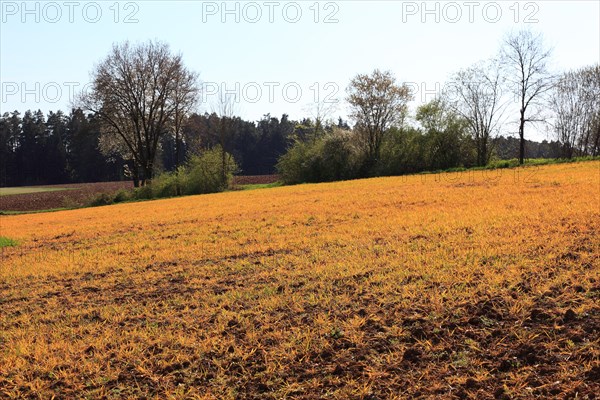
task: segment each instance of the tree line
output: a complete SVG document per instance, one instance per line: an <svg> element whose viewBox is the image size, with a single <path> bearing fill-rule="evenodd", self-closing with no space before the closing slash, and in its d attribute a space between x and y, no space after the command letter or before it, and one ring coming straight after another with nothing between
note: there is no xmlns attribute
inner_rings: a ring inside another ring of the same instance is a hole
<svg viewBox="0 0 600 400"><path fill-rule="evenodd" d="M415 124L409 123L408 106L414 95L407 84L398 84L392 72L375 70L370 74L357 74L348 85L346 100L350 107L354 129L345 131L337 130L308 139L298 138L278 164L284 183L314 182L374 176L403 174L429 170L440 170L488 165L493 157L518 157L519 164L524 164L526 157L536 157L532 149L551 157L596 156L600 155L600 65L594 65L559 75L552 74L549 67L552 51L544 45L542 36L527 30L509 33L504 39L497 56L477 63L454 73L448 86L436 99L419 107L412 118ZM548 130L557 141L553 143L546 142L534 147L526 137L527 128L535 124ZM500 134L510 128L512 121L518 139L502 139Z"/></svg>
<svg viewBox="0 0 600 400"><path fill-rule="evenodd" d="M40 111L35 112L27 110L22 116L18 111L3 114L0 118L0 186L11 186L123 180L126 161L117 153L103 153L99 145L100 135L99 120L92 114L86 114L80 110L74 110L68 115L61 111L51 112L46 116Z"/></svg>
<svg viewBox="0 0 600 400"><path fill-rule="evenodd" d="M102 142L102 125L96 114L75 109L66 115L63 111L50 112L46 115L40 111L27 111L22 115L17 111L0 115L0 187L31 185L115 181L133 179L131 172L135 167L134 161L116 149L107 148ZM286 150L293 132L307 121L292 121L285 114L279 118L267 114L260 121L246 121L239 117L222 117L215 113L192 113L186 120L179 137L168 134L162 135L158 143L154 169L156 173L174 171L194 156L200 156L205 151L222 145L226 153L234 157L239 172L248 175L263 175L276 173L276 165L279 158ZM221 133L224 125L228 136L224 139Z"/></svg>
<svg viewBox="0 0 600 400"><path fill-rule="evenodd" d="M485 165L494 157L517 158L522 165L526 157L568 157L600 154L600 65L595 65L557 75L549 72L550 51L544 44L541 36L528 31L507 34L497 56L458 71L451 75L451 85L434 100L421 106L411 116L408 106L414 95L409 86L397 83L393 73L379 70L355 76L348 85L346 101L350 108L350 121L333 121L327 104L317 104L316 116L298 121L266 115L259 121L246 121L234 114L233 99L222 96L212 113L197 114L200 89L197 74L185 67L181 55L172 53L167 44L155 41L133 45L128 42L114 45L111 51L92 71L91 89L79 96L71 113L34 111L6 113L0 117L0 185L5 186L132 179L136 187L148 185L160 171L177 171L194 157L220 163L223 182L234 160L240 173L248 175L279 173L287 183L343 179ZM552 133L554 141L537 144L527 140L526 128L535 123ZM201 157L204 151L217 148L221 157ZM515 138L501 138L513 121Z"/></svg>
<svg viewBox="0 0 600 400"><path fill-rule="evenodd" d="M101 149L101 127L96 115L76 109L65 115L61 110L44 115L41 111L27 111L22 115L16 111L0 116L0 187L31 185L116 181L130 179L131 160L126 160L119 152ZM279 118L266 115L259 121L248 121L238 117L222 117L215 113L190 114L177 141L174 135L164 135L159 143L155 169L159 172L172 172L192 157L214 148L223 146L226 154L231 154L236 162L238 173L248 175L278 174L278 161L300 142L308 145L325 140L343 132L351 142L355 142L348 122L340 119L336 122L320 122L314 118L306 118L300 121L290 120L286 114ZM386 136L384 151L398 166L389 173L405 173L448 168L459 165L471 166L476 164L474 157L459 158L461 146L455 141L468 141L468 132L458 133L450 127L438 133L430 120L427 129L391 129ZM526 152L530 158L555 158L567 156L560 141L526 142ZM516 137L502 137L494 138L493 151L499 159L509 159L518 157L519 141ZM436 106L432 103L422 108L419 117L423 122ZM394 153L392 144L394 140L402 149L402 153ZM413 164L402 158L400 154L413 154ZM222 126L226 127L227 137L220 135ZM310 158L303 158L303 163L310 164ZM408 143L412 134L412 147Z"/></svg>

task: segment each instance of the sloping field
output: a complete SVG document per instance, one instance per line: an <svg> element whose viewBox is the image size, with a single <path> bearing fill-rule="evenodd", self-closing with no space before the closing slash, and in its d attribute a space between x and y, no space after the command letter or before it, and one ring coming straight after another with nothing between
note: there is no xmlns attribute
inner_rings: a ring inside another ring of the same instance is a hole
<svg viewBox="0 0 600 400"><path fill-rule="evenodd" d="M600 162L589 162L513 170L392 178L236 192L35 215L0 216L0 235L17 241L19 246L3 248L0 275L0 398L57 398L344 399L447 398L596 398L600 390Z"/></svg>

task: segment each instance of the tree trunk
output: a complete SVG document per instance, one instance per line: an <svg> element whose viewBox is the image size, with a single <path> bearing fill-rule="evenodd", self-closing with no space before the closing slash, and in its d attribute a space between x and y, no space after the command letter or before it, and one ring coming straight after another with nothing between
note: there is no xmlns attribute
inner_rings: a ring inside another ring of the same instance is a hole
<svg viewBox="0 0 600 400"><path fill-rule="evenodd" d="M131 178L133 182L135 188L139 188L140 186L139 171L137 163L136 163L134 159L130 164L131 174Z"/></svg>
<svg viewBox="0 0 600 400"><path fill-rule="evenodd" d="M600 119L597 123L597 127L596 128L597 130L595 139L594 148L592 154L594 156L598 156L600 153Z"/></svg>
<svg viewBox="0 0 600 400"><path fill-rule="evenodd" d="M140 182L140 186L142 187L146 186L146 181L145 168L141 167L140 166L139 172L139 176L138 178Z"/></svg>
<svg viewBox="0 0 600 400"><path fill-rule="evenodd" d="M487 146L483 139L479 139L477 142L477 166L485 166L487 163Z"/></svg>
<svg viewBox="0 0 600 400"><path fill-rule="evenodd" d="M147 162L144 168L144 174L143 185L145 186L151 183L151 182L153 178L153 163L151 162Z"/></svg>
<svg viewBox="0 0 600 400"><path fill-rule="evenodd" d="M522 165L524 164L525 152L525 145L524 130L525 120L524 116L525 110L521 109L520 123L519 130L520 141L519 160L519 164Z"/></svg>
<svg viewBox="0 0 600 400"><path fill-rule="evenodd" d="M488 159L487 154L487 145L484 143L482 143L481 154L481 166L486 166L487 164Z"/></svg>

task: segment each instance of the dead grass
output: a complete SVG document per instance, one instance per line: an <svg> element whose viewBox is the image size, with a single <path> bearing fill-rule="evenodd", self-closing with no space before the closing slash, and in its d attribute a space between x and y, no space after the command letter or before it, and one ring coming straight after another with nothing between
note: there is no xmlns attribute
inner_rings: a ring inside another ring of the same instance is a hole
<svg viewBox="0 0 600 400"><path fill-rule="evenodd" d="M20 246L3 248L0 272L0 398L105 398L296 399L493 398L596 398L600 386L600 162L589 162L493 172L475 172L390 178L209 195L44 214L0 217L0 234L16 240Z"/></svg>

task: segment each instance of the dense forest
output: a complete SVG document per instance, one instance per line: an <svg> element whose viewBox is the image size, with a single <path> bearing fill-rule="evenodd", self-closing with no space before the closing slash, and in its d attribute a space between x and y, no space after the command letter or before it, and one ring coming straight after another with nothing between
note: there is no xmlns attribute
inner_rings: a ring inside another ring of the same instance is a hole
<svg viewBox="0 0 600 400"><path fill-rule="evenodd" d="M40 111L27 111L22 115L18 112L6 113L0 117L0 186L11 186L111 181L129 179L127 172L131 167L131 160L126 160L117 151L106 151L101 142L100 123L93 113L86 114L79 110L73 110L69 115L59 111L45 115ZM188 159L189 155L220 144L235 157L241 173L248 175L273 174L279 156L285 152L288 140L299 124L284 115L280 118L265 115L259 122L245 121L238 117L220 117L215 114L193 114L184 127L182 137L176 141L174 135L164 135L161 140L156 171L171 171ZM227 127L227 140L223 141L220 128L225 123Z"/></svg>

